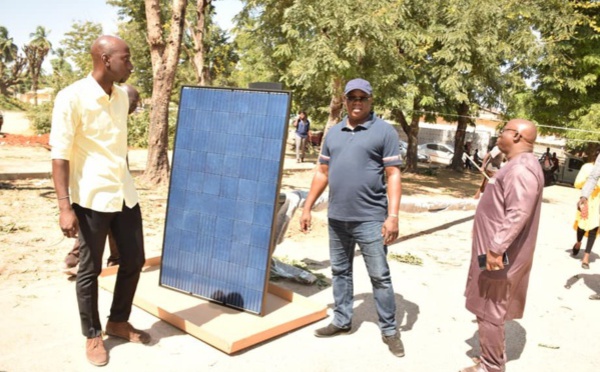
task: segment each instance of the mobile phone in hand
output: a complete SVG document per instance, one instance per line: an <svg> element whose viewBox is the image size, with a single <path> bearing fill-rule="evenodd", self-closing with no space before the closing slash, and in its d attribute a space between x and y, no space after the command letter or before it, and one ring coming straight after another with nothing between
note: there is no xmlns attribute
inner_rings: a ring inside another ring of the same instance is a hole
<svg viewBox="0 0 600 372"><path fill-rule="evenodd" d="M482 270L486 270L487 256L486 254L483 254L478 256L478 260L479 268ZM509 261L508 257L507 252L504 252L503 255L503 264L505 267L509 265Z"/></svg>

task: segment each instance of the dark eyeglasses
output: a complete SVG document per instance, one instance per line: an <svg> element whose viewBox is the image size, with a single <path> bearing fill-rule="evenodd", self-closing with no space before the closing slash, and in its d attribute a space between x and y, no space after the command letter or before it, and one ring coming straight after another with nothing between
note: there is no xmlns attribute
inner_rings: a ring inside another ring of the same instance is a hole
<svg viewBox="0 0 600 372"><path fill-rule="evenodd" d="M364 102L368 101L371 97L369 96L346 96L346 100L349 102Z"/></svg>
<svg viewBox="0 0 600 372"><path fill-rule="evenodd" d="M513 131L518 134L519 134L518 130L509 128L504 128L500 130L499 133L502 134L506 131Z"/></svg>

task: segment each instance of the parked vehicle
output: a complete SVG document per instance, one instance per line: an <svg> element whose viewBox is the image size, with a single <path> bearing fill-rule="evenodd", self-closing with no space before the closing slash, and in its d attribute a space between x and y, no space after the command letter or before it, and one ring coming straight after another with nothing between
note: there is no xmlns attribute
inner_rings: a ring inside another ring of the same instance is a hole
<svg viewBox="0 0 600 372"><path fill-rule="evenodd" d="M400 149L400 154L402 157L403 162L405 161L407 154L408 145L406 141L400 140L400 145L399 143ZM429 156L418 149L417 154L417 161L420 162L430 162L430 160Z"/></svg>
<svg viewBox="0 0 600 372"><path fill-rule="evenodd" d="M454 153L453 149L449 146L445 144L439 143L426 143L418 146L419 151L429 156L431 162L434 162L447 165L451 164Z"/></svg>
<svg viewBox="0 0 600 372"><path fill-rule="evenodd" d="M558 171L554 174L554 178L556 182L568 184L573 185L578 173L581 168L585 163L583 159L578 157L567 154L565 154L565 159L563 164L559 165Z"/></svg>

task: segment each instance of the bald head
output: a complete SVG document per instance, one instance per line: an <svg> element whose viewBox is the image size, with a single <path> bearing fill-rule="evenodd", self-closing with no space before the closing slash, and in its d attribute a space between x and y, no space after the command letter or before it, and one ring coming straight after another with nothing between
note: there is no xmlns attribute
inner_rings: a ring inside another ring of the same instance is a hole
<svg viewBox="0 0 600 372"><path fill-rule="evenodd" d="M537 137L537 130L535 124L525 119L513 119L506 123L506 124L500 133L497 144L500 150L507 155L509 159L514 155L525 152L533 152L534 143Z"/></svg>
<svg viewBox="0 0 600 372"><path fill-rule="evenodd" d="M103 55L109 56L119 49L119 46L126 46L126 43L121 39L115 36L108 35L104 35L97 38L93 43L91 47L91 54L95 69L97 64L102 65L104 64L103 59Z"/></svg>
<svg viewBox="0 0 600 372"><path fill-rule="evenodd" d="M527 120L523 119L512 119L507 123L507 127L510 124L514 124L523 139L527 142L533 145L537 137L537 130L535 124Z"/></svg>
<svg viewBox="0 0 600 372"><path fill-rule="evenodd" d="M109 95L113 83L123 83L126 81L133 70L133 66L130 60L130 52L127 43L119 37L108 35L103 35L96 39L90 48L93 64L93 68L92 75Z"/></svg>

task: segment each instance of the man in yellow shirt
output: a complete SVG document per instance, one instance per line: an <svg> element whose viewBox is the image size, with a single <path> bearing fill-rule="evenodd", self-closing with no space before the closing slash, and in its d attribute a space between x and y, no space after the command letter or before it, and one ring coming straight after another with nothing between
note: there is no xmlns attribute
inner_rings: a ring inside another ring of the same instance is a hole
<svg viewBox="0 0 600 372"><path fill-rule="evenodd" d="M76 238L72 249L65 258L64 263L65 266L63 272L71 276L76 276L79 263L79 257L80 241ZM107 260L107 266L114 266L119 264L119 255L118 246L110 229L108 235L108 239L110 254ZM139 104L140 98L139 92L132 86L125 83L122 87L126 90L128 96L129 104L128 114L132 114L137 108Z"/></svg>
<svg viewBox="0 0 600 372"><path fill-rule="evenodd" d="M125 83L133 69L128 45L121 39L113 36L100 36L91 47L93 70L87 77L76 82L59 92L55 101L50 139L53 177L60 212L59 219L60 227L66 237L78 237L80 244L80 266L77 276L76 290L83 335L87 338L86 353L89 363L100 366L108 363L108 354L103 344L102 331L98 308L98 277L102 268L102 258L108 231L112 230L114 237L119 248L120 262L109 319L106 325L106 334L123 338L132 342L148 343L151 337L145 332L135 329L128 321L141 270L145 260L141 213L133 179L127 167L127 116L129 107L127 93L114 83Z"/></svg>

